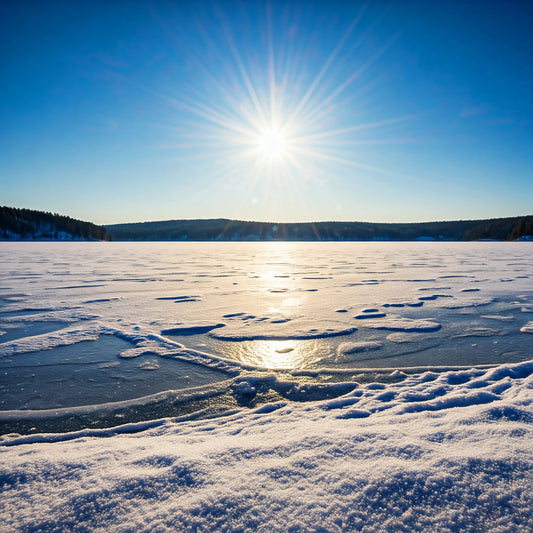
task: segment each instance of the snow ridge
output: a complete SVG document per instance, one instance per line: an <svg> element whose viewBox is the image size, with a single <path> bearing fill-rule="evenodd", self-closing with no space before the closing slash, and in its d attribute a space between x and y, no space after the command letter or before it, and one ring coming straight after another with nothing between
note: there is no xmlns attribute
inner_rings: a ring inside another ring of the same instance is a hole
<svg viewBox="0 0 533 533"><path fill-rule="evenodd" d="M533 361L485 370L475 369L442 373L425 372L395 384L372 383L355 389L339 398L308 404L278 402L214 419L191 421L165 419L144 424L131 424L107 430L88 430L64 435L4 436L0 452L3 509L0 513L5 530L177 531L384 531L450 531L469 530L499 532L530 530L533 525L531 494L533 419ZM255 383L241 381L243 394Z"/></svg>

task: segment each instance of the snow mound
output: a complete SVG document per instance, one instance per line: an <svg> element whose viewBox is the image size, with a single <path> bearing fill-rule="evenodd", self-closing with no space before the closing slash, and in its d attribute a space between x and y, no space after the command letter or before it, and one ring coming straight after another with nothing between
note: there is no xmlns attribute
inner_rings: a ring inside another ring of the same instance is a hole
<svg viewBox="0 0 533 533"><path fill-rule="evenodd" d="M165 329L161 331L161 335L182 336L187 336L191 335L204 334L209 332L214 329L223 327L226 325L223 323L195 323L191 324L184 324Z"/></svg>
<svg viewBox="0 0 533 533"><path fill-rule="evenodd" d="M533 333L533 321L530 321L525 325L519 330L523 333Z"/></svg>
<svg viewBox="0 0 533 533"><path fill-rule="evenodd" d="M285 320L278 320L276 321L265 321L259 324L246 323L228 326L222 330L210 331L209 336L219 340L237 342L242 341L265 340L295 340L316 339L349 335L357 331L357 327L334 321L325 321L319 324L309 325L302 321L294 320L287 324Z"/></svg>
<svg viewBox="0 0 533 533"><path fill-rule="evenodd" d="M381 343L374 341L367 341L363 342L351 342L341 343L337 348L337 353L340 355L346 355L364 352L368 351L372 351L381 349L383 345Z"/></svg>
<svg viewBox="0 0 533 533"><path fill-rule="evenodd" d="M431 320L402 318L391 318L377 322L365 322L364 326L371 329L388 330L402 332L434 332L441 329L441 324L438 323Z"/></svg>

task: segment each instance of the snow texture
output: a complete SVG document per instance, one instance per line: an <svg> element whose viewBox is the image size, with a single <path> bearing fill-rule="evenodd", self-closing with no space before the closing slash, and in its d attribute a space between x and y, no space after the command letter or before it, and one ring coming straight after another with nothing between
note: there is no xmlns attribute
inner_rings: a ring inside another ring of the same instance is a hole
<svg viewBox="0 0 533 533"><path fill-rule="evenodd" d="M309 404L275 403L214 419L194 421L168 419L104 430L86 430L72 434L19 436L5 435L0 446L2 501L1 520L5 531L89 530L94 531L462 531L528 531L533 527L531 492L533 421L532 399L533 363L529 362L483 371L470 370L437 374L426 372L394 385L370 384L336 399ZM254 394L253 385L245 381L238 386L242 395Z"/></svg>

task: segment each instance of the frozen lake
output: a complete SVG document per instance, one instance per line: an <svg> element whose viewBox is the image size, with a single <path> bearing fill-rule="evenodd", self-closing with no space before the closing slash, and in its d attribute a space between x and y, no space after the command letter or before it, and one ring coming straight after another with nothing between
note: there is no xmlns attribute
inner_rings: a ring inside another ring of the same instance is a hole
<svg viewBox="0 0 533 533"><path fill-rule="evenodd" d="M397 382L414 373L522 362L532 358L533 302L533 247L527 242L420 243L10 243L0 243L0 422L4 431L28 431L52 420L60 421L54 428L73 429L78 424L111 425L119 419L136 420L205 410L213 412L239 406L252 406L278 399L307 400L342 395L349 386L342 383Z"/></svg>

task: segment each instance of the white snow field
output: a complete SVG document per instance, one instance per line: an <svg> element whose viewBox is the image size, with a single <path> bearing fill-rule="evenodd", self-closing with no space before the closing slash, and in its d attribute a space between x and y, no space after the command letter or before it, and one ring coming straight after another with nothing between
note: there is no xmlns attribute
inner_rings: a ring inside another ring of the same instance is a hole
<svg viewBox="0 0 533 533"><path fill-rule="evenodd" d="M530 243L0 243L0 531L503 531L533 531L533 250Z"/></svg>

